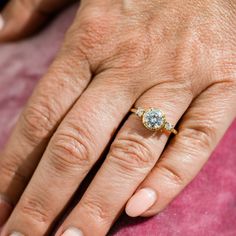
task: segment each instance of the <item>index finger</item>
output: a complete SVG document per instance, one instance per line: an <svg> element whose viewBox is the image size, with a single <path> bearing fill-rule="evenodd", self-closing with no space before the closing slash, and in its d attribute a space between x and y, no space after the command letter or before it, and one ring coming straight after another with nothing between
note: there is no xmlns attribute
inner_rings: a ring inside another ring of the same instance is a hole
<svg viewBox="0 0 236 236"><path fill-rule="evenodd" d="M14 205L18 200L27 184L39 161L51 136L62 119L86 87L91 78L91 73L89 68L89 64L84 54L78 52L78 48L75 50L67 45L63 47L61 51L45 76L39 83L28 103L21 115L0 159L0 195L4 196ZM6 210L6 204L0 204L0 219Z"/></svg>

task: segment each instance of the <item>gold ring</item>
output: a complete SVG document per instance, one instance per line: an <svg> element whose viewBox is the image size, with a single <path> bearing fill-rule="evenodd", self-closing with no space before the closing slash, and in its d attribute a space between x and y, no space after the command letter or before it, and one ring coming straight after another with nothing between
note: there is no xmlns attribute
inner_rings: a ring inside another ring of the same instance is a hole
<svg viewBox="0 0 236 236"><path fill-rule="evenodd" d="M165 115L160 109L156 108L150 108L146 109L142 108L138 107L140 108L132 108L131 111L132 112L140 118L142 119L142 122L144 126L145 127L149 130L156 131L160 131L165 130L176 135L178 133L177 131L172 124L166 121L166 117Z"/></svg>

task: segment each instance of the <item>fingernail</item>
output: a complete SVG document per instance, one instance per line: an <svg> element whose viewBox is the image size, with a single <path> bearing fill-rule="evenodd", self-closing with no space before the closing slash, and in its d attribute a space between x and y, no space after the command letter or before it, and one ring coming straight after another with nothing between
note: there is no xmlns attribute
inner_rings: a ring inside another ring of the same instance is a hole
<svg viewBox="0 0 236 236"><path fill-rule="evenodd" d="M24 235L18 232L14 232L9 235L11 236L24 236Z"/></svg>
<svg viewBox="0 0 236 236"><path fill-rule="evenodd" d="M8 201L4 198L0 196L0 228L5 224L11 213L13 209L13 208L9 202L6 202Z"/></svg>
<svg viewBox="0 0 236 236"><path fill-rule="evenodd" d="M5 22L1 14L0 17L0 30L2 30L4 28Z"/></svg>
<svg viewBox="0 0 236 236"><path fill-rule="evenodd" d="M84 236L83 232L80 230L76 228L72 227L68 229L61 235L64 236Z"/></svg>
<svg viewBox="0 0 236 236"><path fill-rule="evenodd" d="M143 188L135 193L128 202L126 206L126 212L128 216L135 217L140 216L141 214L145 212L156 202L157 198L156 192L153 189L149 188Z"/></svg>

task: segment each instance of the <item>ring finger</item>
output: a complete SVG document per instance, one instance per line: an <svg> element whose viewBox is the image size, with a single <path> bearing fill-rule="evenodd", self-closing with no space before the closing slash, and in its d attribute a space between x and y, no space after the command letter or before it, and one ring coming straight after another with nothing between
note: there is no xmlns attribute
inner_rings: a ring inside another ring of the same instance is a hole
<svg viewBox="0 0 236 236"><path fill-rule="evenodd" d="M216 83L206 89L196 98L182 118L179 127L179 135L167 147L151 172L138 188L136 194L128 201L126 208L126 213L132 217L143 216L151 216L156 214L163 210L193 179L198 173L208 159L211 153L235 117L236 109L236 95L234 91L235 86L227 81L227 82ZM153 189L158 195L158 200L154 202L151 208L147 209L140 209L137 205L140 194L144 189Z"/></svg>

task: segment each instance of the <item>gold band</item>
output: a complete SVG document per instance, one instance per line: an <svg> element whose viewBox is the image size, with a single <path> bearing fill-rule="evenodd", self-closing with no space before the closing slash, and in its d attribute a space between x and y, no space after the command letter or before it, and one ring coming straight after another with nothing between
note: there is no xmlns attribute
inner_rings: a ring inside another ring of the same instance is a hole
<svg viewBox="0 0 236 236"><path fill-rule="evenodd" d="M140 108L132 108L131 111L133 113L142 119L143 126L150 130L154 131L158 131L158 130L162 131L164 130L170 133L172 133L176 135L178 132L171 123L168 122L167 123L165 114L159 109L157 108L148 108L146 109L142 108L138 107Z"/></svg>

